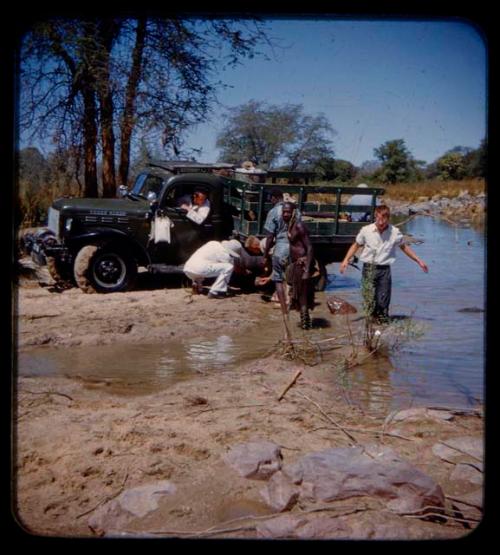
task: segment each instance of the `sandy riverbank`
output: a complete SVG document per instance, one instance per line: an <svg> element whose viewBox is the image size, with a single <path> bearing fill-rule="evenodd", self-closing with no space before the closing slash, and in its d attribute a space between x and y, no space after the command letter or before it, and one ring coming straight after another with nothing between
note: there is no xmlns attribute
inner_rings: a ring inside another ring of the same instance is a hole
<svg viewBox="0 0 500 555"><path fill-rule="evenodd" d="M15 407L15 453L16 515L30 533L60 537L91 536L102 533L185 537L252 538L258 537L359 538L456 538L470 533L481 517L482 452L457 451L444 457L437 444L459 441L477 445L483 434L482 412L422 411L387 420L390 415L375 414L348 401L340 384L331 379L331 369L285 360L277 354L268 358L229 366L220 372L202 374L150 395L124 395L107 382L57 377L18 377ZM268 312L280 313L254 293L214 302L204 296L192 297L176 282L167 282L157 289L145 279L137 291L107 295L85 295L76 288L56 293L43 273L37 276L42 283L22 277L18 291L18 344L21 351L42 345L64 348L102 344L117 345L133 342L161 342L173 337L200 336L212 332L215 325L220 333L255 330ZM444 517L436 516L436 508L425 520L414 514L397 514L388 509L388 497L367 493L319 504L305 499L279 516L264 502L261 491L266 482L243 478L223 459L234 445L264 439L280 446L284 465L294 462L304 455L326 449L375 445L390 448L441 487L445 496ZM173 491L148 507L128 511L116 501L141 486L160 487L167 480ZM343 323L325 311L325 297L321 294L315 316L329 321L333 331ZM281 402L277 398L298 370L303 372ZM284 528L265 526L285 516L293 519Z"/></svg>

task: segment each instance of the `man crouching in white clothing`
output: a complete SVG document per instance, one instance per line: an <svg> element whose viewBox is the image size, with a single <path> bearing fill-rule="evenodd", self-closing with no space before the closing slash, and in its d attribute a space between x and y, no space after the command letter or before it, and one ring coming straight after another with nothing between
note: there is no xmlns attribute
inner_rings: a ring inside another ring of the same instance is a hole
<svg viewBox="0 0 500 555"><path fill-rule="evenodd" d="M192 254L185 264L183 270L187 277L193 281L193 293L200 293L202 288L202 283L205 278L216 278L208 293L208 298L222 298L227 296L228 285L236 263L239 258L242 246L240 242L234 239L229 241L209 241Z"/></svg>

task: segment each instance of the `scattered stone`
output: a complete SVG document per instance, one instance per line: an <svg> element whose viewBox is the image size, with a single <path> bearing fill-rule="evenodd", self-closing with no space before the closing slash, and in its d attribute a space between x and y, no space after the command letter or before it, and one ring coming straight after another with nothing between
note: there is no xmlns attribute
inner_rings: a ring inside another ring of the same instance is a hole
<svg viewBox="0 0 500 555"><path fill-rule="evenodd" d="M88 524L91 530L100 536L110 530L117 530L126 529L132 520L139 518L143 518L157 509L158 509L158 501L164 496L173 494L176 490L175 485L169 481L165 480L158 482L125 490L117 497L99 507L89 519Z"/></svg>
<svg viewBox="0 0 500 555"><path fill-rule="evenodd" d="M348 539L352 538L353 530L342 518L327 516L309 517L288 514L259 523L256 528L258 537L273 539L327 539L331 538L340 539Z"/></svg>
<svg viewBox="0 0 500 555"><path fill-rule="evenodd" d="M190 406L207 405L209 400L201 396L195 395L189 395L185 397L186 404Z"/></svg>
<svg viewBox="0 0 500 555"><path fill-rule="evenodd" d="M459 463L455 467L450 475L450 480L457 481L464 481L469 482L475 484L483 484L483 478L482 473L478 469L471 465Z"/></svg>
<svg viewBox="0 0 500 555"><path fill-rule="evenodd" d="M300 488L293 484L288 477L282 472L277 472L271 479L265 488L263 488L260 492L264 500L274 511L281 512L288 510L294 506L298 499L300 494Z"/></svg>
<svg viewBox="0 0 500 555"><path fill-rule="evenodd" d="M234 469L242 476L249 479L266 480L281 468L282 455L279 446L269 441L258 441L234 445L224 457L225 462Z"/></svg>
<svg viewBox="0 0 500 555"><path fill-rule="evenodd" d="M454 416L452 411L430 409L423 407L419 408L414 408L406 409L389 414L385 421L385 426L392 422L397 422L404 421L413 422L429 418L437 420L446 421L453 420Z"/></svg>
<svg viewBox="0 0 500 555"><path fill-rule="evenodd" d="M293 464L284 466L282 470L273 475L262 493L268 504L275 510L282 510L286 500L289 509L295 497L305 502L328 502L358 496L377 496L389 500L387 505L390 510L399 513L415 511L427 505L444 506L444 495L440 486L428 476L404 460L392 449L372 446L345 448L335 448L306 455ZM295 485L298 489L298 496L293 495Z"/></svg>
<svg viewBox="0 0 500 555"><path fill-rule="evenodd" d="M327 297L326 303L329 309L332 314L340 314L340 315L352 313L356 313L357 309L352 305L340 297L333 295Z"/></svg>
<svg viewBox="0 0 500 555"><path fill-rule="evenodd" d="M465 506L472 506L480 510L482 509L483 505L483 490L484 489L480 488L468 494L463 494L452 499L453 503L458 503Z"/></svg>
<svg viewBox="0 0 500 555"><path fill-rule="evenodd" d="M433 446L432 450L435 455L445 460L452 462L464 461L464 456L472 457L475 461L482 462L483 460L483 439L472 436L465 436L457 438L451 438L438 443Z"/></svg>

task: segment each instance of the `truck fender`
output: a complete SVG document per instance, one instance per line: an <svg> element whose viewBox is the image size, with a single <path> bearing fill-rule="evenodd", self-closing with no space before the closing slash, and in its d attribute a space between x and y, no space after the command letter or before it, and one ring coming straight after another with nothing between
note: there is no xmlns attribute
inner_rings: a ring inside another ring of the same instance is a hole
<svg viewBox="0 0 500 555"><path fill-rule="evenodd" d="M150 256L146 249L134 238L120 230L105 228L94 228L85 233L73 236L68 246L75 254L84 246L88 244L99 244L111 242L111 241L126 244L137 260L139 265L148 266L151 262Z"/></svg>

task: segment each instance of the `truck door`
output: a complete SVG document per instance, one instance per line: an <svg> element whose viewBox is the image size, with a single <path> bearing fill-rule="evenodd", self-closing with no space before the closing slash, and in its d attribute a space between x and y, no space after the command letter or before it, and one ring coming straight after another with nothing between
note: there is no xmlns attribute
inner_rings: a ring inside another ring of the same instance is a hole
<svg viewBox="0 0 500 555"><path fill-rule="evenodd" d="M150 249L151 258L154 263L175 264L183 264L195 250L208 241L214 239L214 228L212 220L213 203L211 201L213 196L210 188L208 194L208 199L211 204L211 210L204 222L198 224L187 218L186 211L181 209L180 205L184 201L191 199L196 184L183 182L170 187L161 200L161 204L156 211L155 218L167 218L170 222L170 241L163 240L157 243L152 242Z"/></svg>

